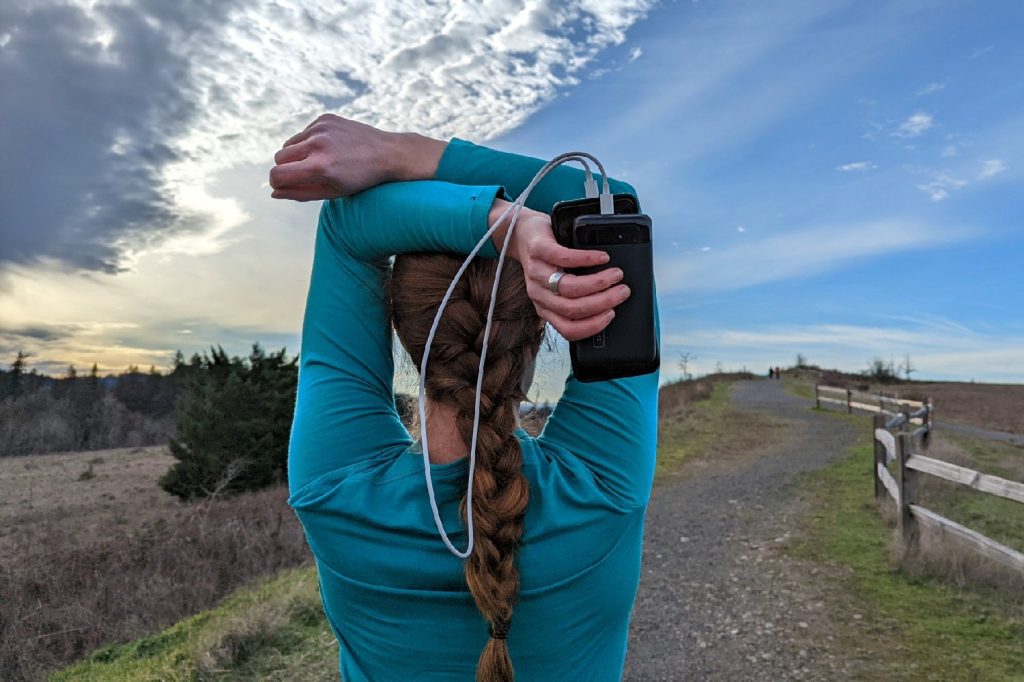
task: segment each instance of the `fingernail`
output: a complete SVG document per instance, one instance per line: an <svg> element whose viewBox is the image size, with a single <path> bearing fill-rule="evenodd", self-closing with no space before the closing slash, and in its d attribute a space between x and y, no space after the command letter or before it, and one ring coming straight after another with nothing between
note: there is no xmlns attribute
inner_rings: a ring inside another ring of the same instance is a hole
<svg viewBox="0 0 1024 682"><path fill-rule="evenodd" d="M614 281L618 281L622 279L624 275L623 269L615 268L612 273L613 279Z"/></svg>
<svg viewBox="0 0 1024 682"><path fill-rule="evenodd" d="M624 300L629 297L630 293L631 293L630 288L626 285L622 285L620 289L620 300Z"/></svg>
<svg viewBox="0 0 1024 682"><path fill-rule="evenodd" d="M609 262L610 258L610 255L606 252L602 252L602 258L601 263L605 263Z"/></svg>

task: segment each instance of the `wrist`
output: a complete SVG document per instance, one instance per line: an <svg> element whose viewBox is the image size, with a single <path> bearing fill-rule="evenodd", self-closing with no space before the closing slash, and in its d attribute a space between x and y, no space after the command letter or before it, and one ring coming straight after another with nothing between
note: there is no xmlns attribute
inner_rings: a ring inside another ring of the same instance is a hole
<svg viewBox="0 0 1024 682"><path fill-rule="evenodd" d="M516 228L511 239L507 255L517 260L521 260L518 247L522 236L532 229L534 225L545 224L550 230L550 218L548 214L536 211L523 206L520 210ZM500 253L504 243L512 217L511 210L491 236L491 241L496 252ZM488 214L488 228L495 223L512 203L496 197Z"/></svg>
<svg viewBox="0 0 1024 682"><path fill-rule="evenodd" d="M389 175L393 181L408 181L433 179L447 143L415 133L388 133L391 152L389 156Z"/></svg>

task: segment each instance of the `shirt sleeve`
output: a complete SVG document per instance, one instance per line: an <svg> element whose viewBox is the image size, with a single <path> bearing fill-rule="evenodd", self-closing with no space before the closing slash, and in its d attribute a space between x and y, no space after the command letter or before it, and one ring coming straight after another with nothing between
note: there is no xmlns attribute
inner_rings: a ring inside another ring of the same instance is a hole
<svg viewBox="0 0 1024 682"><path fill-rule="evenodd" d="M647 505L650 495L656 462L659 371L637 377L588 383L577 381L570 369L563 392L538 440L545 444L557 446L575 455L586 464L612 501L631 508ZM540 159L498 151L453 137L440 160L435 178L455 183L503 185L513 198L518 196L546 162ZM563 165L553 170L534 189L526 203L530 208L549 213L558 201L585 197L584 172L579 168ZM611 192L637 194L630 184L609 178ZM660 348L660 321L655 289L654 322Z"/></svg>
<svg viewBox="0 0 1024 682"><path fill-rule="evenodd" d="M411 444L411 438L400 420L394 404L392 338L386 295L390 255L416 251L437 251L468 254L488 230L487 218L495 197L503 196L500 186L466 186L434 181L384 184L350 197L323 202L319 216L311 277L303 321L295 413L289 442L289 486L292 493L323 474L362 463ZM479 253L486 257L497 257L490 239Z"/></svg>

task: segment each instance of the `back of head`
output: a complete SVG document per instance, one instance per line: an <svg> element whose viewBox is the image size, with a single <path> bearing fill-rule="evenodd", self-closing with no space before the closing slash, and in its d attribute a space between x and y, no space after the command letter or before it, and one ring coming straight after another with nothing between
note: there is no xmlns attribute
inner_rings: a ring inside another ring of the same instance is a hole
<svg viewBox="0 0 1024 682"><path fill-rule="evenodd" d="M492 636L480 656L476 675L479 682L504 682L514 677L505 639L499 633L508 629L520 583L516 562L529 495L528 483L522 472L522 451L514 433L520 402L526 399L522 379L528 361L537 353L546 328L528 296L520 263L509 258L504 265L488 342L484 380L482 390L473 493L474 549L465 566L467 583L477 605L499 639ZM425 384L429 399L456 408L458 431L468 449L472 439L476 382L487 314L497 261L476 257L463 275L444 311L432 343ZM460 256L432 253L397 255L390 286L392 319L398 338L419 369L426 342L439 303L464 259ZM461 507L462 519L466 520L465 497Z"/></svg>

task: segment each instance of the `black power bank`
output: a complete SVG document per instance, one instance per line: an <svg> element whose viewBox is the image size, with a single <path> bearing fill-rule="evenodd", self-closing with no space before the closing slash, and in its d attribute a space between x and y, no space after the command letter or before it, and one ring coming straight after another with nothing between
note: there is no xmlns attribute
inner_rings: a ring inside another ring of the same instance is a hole
<svg viewBox="0 0 1024 682"><path fill-rule="evenodd" d="M615 308L616 315L606 328L594 336L570 343L570 356L575 377L584 382L597 381L641 375L655 371L660 366L660 354L655 330L653 264L650 217L642 214L608 215L579 215L574 221L572 248L600 250L609 253L610 261L603 265L568 270L574 274L585 275L611 267L617 267L623 270L623 283L630 287L630 296Z"/></svg>
<svg viewBox="0 0 1024 682"><path fill-rule="evenodd" d="M573 239L574 221L578 216L600 214L600 205L598 196L593 198L582 198L563 201L556 203L551 211L552 221L552 229L557 242L566 247L573 248ZM636 197L627 193L613 194L613 205L615 214L636 214L640 212Z"/></svg>

